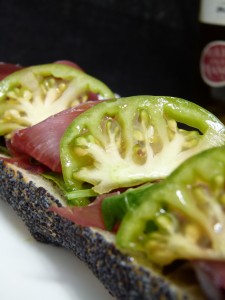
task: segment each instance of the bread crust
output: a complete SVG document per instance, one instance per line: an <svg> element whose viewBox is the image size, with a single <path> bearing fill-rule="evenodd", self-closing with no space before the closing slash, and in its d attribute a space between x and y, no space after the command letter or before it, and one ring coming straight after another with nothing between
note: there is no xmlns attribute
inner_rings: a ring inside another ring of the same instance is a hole
<svg viewBox="0 0 225 300"><path fill-rule="evenodd" d="M199 300L204 298L196 283L189 285L178 285L161 274L153 270L141 265L128 256L120 252L115 246L113 242L113 237L109 236L100 230L80 226L48 210L52 204L62 206L64 201L56 187L52 187L52 183L42 179L39 182L39 177L3 161L0 161L0 196L2 200L7 201L23 221L35 239L40 242L49 243L66 248L73 252L78 258L87 264L92 271L104 285L111 295L118 299L145 300L154 300L164 299L171 300L180 299Z"/></svg>

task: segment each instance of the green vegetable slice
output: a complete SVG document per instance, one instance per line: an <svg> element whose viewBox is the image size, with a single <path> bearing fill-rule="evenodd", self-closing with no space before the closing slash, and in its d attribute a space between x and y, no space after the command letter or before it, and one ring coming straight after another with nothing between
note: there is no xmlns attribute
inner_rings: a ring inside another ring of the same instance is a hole
<svg viewBox="0 0 225 300"><path fill-rule="evenodd" d="M90 199L91 197L95 197L98 195L91 189L86 188L82 190L76 190L74 191L68 190L63 179L63 175L58 173L52 172L49 173L46 173L42 174L43 177L51 181L58 186L59 189L61 190L67 201L68 202L66 202L68 206L85 206L89 204L90 204Z"/></svg>
<svg viewBox="0 0 225 300"><path fill-rule="evenodd" d="M151 261L161 265L166 265L177 259L214 259L225 260L225 147L219 147L204 151L190 158L185 162L163 181L144 189L142 193L134 190L130 192L130 195L125 195L123 201L128 203L130 197L136 198L138 204L134 207L130 207L123 220L117 234L116 241L118 247L123 251L136 255L142 254Z"/></svg>
<svg viewBox="0 0 225 300"><path fill-rule="evenodd" d="M115 96L105 84L81 71L67 65L57 64L47 64L29 67L15 72L8 76L0 82L0 135L10 134L14 129L19 129L33 125L43 120L52 115L83 102L87 101L89 93L94 93L98 94L103 98L113 98Z"/></svg>
<svg viewBox="0 0 225 300"><path fill-rule="evenodd" d="M133 96L135 97L122 98L103 102L90 109L76 118L68 128L61 141L61 157L64 180L70 189L82 188L83 184L88 183L92 185L94 191L101 194L119 188L134 186L164 178L180 164L189 157L205 149L216 146L223 145L225 140L225 132L224 125L212 114L197 105L182 99L167 97L143 96ZM185 125L192 128L184 129Z"/></svg>
<svg viewBox="0 0 225 300"><path fill-rule="evenodd" d="M127 212L134 209L136 207L140 204L142 200L142 196L143 192L147 189L147 191L152 184L145 184L143 185L135 188L131 188L122 193L117 194L113 196L107 197L103 200L101 207L103 217L105 226L107 230L112 231L115 226L119 224L123 219ZM139 196L140 193L140 198Z"/></svg>

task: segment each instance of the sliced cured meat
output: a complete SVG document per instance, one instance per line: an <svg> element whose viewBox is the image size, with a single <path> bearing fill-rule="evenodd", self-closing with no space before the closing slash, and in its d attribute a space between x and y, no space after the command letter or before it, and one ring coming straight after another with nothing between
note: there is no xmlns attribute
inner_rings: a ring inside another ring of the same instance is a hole
<svg viewBox="0 0 225 300"><path fill-rule="evenodd" d="M118 192L116 192L108 194L100 195L90 204L86 206L78 207L77 206L71 207L59 207L55 205L52 205L49 209L49 210L54 212L59 215L73 222L78 225L99 228L107 231L102 214L101 207L102 202L105 198L113 195L117 193ZM112 232L114 232L119 228L116 225Z"/></svg>
<svg viewBox="0 0 225 300"><path fill-rule="evenodd" d="M208 298L214 300L220 300L225 299L225 262L221 261L195 261L191 263L193 265L200 283L203 289L207 294Z"/></svg>
<svg viewBox="0 0 225 300"><path fill-rule="evenodd" d="M2 157L0 155L0 160L3 160L10 163L14 165L22 168L31 172L35 174L41 174L46 172L50 170L45 166L41 164L35 163L37 162L32 161L30 157L26 155L21 155L19 156L18 156L10 158Z"/></svg>
<svg viewBox="0 0 225 300"><path fill-rule="evenodd" d="M101 228L99 229L107 230L102 213L102 208L101 208L103 200L106 198L117 194L121 192L117 191L107 194L99 195L91 204L84 206L77 207L79 206L68 207L70 206L64 207L59 207L55 205L52 205L49 209L49 210L54 212L62 217L63 217L73 222L78 225L92 227ZM114 228L110 231L115 233L118 229L119 227L119 223L114 226Z"/></svg>
<svg viewBox="0 0 225 300"><path fill-rule="evenodd" d="M12 64L8 63L0 62L0 80L4 79L5 77L18 70L22 69L22 66L21 66L17 64Z"/></svg>
<svg viewBox="0 0 225 300"><path fill-rule="evenodd" d="M66 110L48 118L45 120L35 125L15 132L10 141L9 150L13 153L18 155L25 154L33 158L40 163L41 163L48 167L55 172L61 172L60 151L60 141L63 134L66 129L73 120L75 118L83 112L100 102L98 101L92 101L90 102L86 102L75 107Z"/></svg>
<svg viewBox="0 0 225 300"><path fill-rule="evenodd" d="M70 207L65 207L51 206L49 210L54 212L63 217L73 222L78 225L92 227L96 227L101 229L106 230L101 212L101 209L102 197L98 197L94 202L86 206L82 207L76 207L78 206Z"/></svg>

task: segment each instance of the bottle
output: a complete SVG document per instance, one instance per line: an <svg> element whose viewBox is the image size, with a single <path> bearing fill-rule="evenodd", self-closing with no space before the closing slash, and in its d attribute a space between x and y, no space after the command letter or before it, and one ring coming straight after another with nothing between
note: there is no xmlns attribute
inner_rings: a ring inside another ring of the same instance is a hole
<svg viewBox="0 0 225 300"><path fill-rule="evenodd" d="M218 115L219 114L225 113L225 0L201 0L199 10L199 43L198 74L199 80L197 88L198 90L199 102L214 113Z"/></svg>

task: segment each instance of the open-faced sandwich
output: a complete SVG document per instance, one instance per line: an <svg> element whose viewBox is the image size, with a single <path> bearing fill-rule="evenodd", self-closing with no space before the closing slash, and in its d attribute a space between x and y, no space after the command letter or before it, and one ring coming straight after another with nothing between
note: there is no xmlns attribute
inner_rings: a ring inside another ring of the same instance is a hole
<svg viewBox="0 0 225 300"><path fill-rule="evenodd" d="M0 179L0 197L9 203L25 223L36 240L61 246L72 251L79 258L86 263L111 294L118 299L223 299L225 286L225 193L225 127L216 117L203 108L186 100L170 97L145 95L122 98L118 97L104 84L72 65L55 63L12 70L6 76L1 76L0 87L0 124L1 144Z"/></svg>

